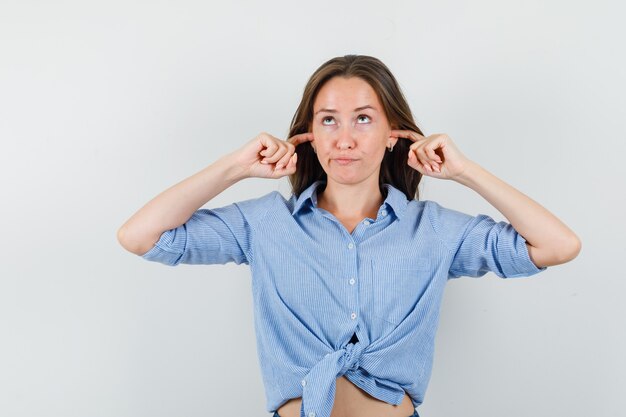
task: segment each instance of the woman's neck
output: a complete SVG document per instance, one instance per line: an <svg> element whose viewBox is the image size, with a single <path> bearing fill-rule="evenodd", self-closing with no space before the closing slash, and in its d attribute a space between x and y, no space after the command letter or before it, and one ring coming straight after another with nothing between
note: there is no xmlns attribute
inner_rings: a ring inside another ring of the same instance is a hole
<svg viewBox="0 0 626 417"><path fill-rule="evenodd" d="M365 217L375 218L379 208L384 201L384 197L379 188L377 177L375 182L363 183L352 185L342 184L330 181L328 181L325 189L318 194L317 199L317 206L330 212L339 218L348 218L361 219Z"/></svg>

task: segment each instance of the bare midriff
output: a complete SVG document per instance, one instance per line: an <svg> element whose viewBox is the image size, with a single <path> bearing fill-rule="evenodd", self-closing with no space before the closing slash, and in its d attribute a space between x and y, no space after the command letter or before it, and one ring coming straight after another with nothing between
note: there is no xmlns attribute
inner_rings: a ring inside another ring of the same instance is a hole
<svg viewBox="0 0 626 417"><path fill-rule="evenodd" d="M355 385L344 376L342 376L336 379L336 391L334 403L330 417L408 417L414 414L414 407L410 398L406 392L400 405L393 405L377 399L373 397ZM284 403L277 411L280 417L300 417L301 398L293 398Z"/></svg>

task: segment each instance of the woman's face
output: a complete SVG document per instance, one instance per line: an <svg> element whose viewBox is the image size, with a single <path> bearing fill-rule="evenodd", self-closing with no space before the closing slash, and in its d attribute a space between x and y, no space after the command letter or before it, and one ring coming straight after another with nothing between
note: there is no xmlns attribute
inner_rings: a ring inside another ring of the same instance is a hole
<svg viewBox="0 0 626 417"><path fill-rule="evenodd" d="M343 184L352 184L361 182L373 176L378 180L380 166L388 144L395 144L396 139L389 137L391 128L377 95L373 88L366 81L357 77L345 78L337 76L332 78L324 84L318 93L313 106L313 118L311 130L314 137L312 144L322 167L330 179Z"/></svg>

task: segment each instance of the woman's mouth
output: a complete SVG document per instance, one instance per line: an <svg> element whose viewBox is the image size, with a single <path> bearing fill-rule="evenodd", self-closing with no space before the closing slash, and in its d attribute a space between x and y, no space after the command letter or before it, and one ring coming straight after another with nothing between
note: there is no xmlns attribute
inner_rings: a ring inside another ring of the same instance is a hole
<svg viewBox="0 0 626 417"><path fill-rule="evenodd" d="M335 162L341 165L348 165L351 163L356 161L355 159L337 158L339 159L334 159Z"/></svg>

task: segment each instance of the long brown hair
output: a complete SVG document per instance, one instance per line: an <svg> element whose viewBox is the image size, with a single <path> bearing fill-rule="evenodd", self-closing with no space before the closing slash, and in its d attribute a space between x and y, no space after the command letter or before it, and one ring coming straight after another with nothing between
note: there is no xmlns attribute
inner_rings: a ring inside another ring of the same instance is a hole
<svg viewBox="0 0 626 417"><path fill-rule="evenodd" d="M310 77L305 87L301 101L292 120L288 137L301 133L311 132L313 117L313 105L319 91L325 83L335 76L349 77L359 77L368 83L376 92L392 129L411 130L423 135L413 118L410 108L395 78L386 65L376 58L370 56L349 54L344 56L332 58L320 66ZM399 138L393 148L393 152L386 151L381 166L379 178L379 188L385 196L384 183L389 183L404 193L409 200L419 199L418 186L422 176L418 171L407 165L408 150L412 143L411 139ZM326 180L327 176L313 150L310 142L306 141L297 146L296 151L298 155L297 171L289 176L292 192L296 197L316 180Z"/></svg>

